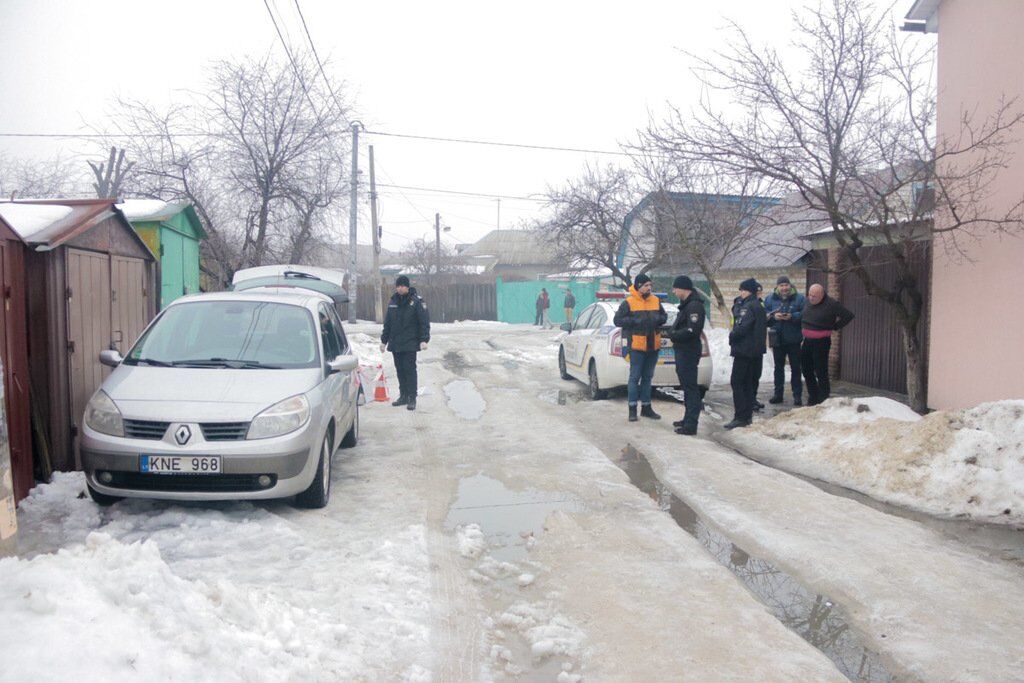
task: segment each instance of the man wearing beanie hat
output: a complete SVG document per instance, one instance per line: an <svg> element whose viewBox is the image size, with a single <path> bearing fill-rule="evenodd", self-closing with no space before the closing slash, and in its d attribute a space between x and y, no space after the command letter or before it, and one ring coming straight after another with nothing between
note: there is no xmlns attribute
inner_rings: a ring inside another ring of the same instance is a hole
<svg viewBox="0 0 1024 683"><path fill-rule="evenodd" d="M637 421L637 401L642 404L640 415L653 419L660 419L660 415L654 412L651 406L652 389L651 385L659 354L661 341L659 330L667 321L667 315L658 298L652 294L652 282L646 274L640 274L634 279L634 283L629 289L629 295L620 306L613 319L614 324L622 329L622 343L628 353L630 366L627 388L629 421Z"/></svg>
<svg viewBox="0 0 1024 683"><path fill-rule="evenodd" d="M765 299L765 308L768 316L769 336L774 362L774 393L769 402L773 404L782 404L785 385L785 363L789 361L791 372L791 384L794 406L802 406L802 388L800 352L802 339L801 322L806 302L806 298L795 289L787 275L778 277L776 289Z"/></svg>
<svg viewBox="0 0 1024 683"><path fill-rule="evenodd" d="M381 338L381 351L390 350L393 355L396 372L399 381L400 393L399 398L391 405L396 406L405 405L409 411L415 410L418 389L417 362L417 352L426 350L430 335L429 315L425 302L417 294L415 288L411 288L409 278L401 274L395 280L395 291L389 303Z"/></svg>
<svg viewBox="0 0 1024 683"><path fill-rule="evenodd" d="M699 364L702 351L702 342L701 337L705 321L705 309L703 300L693 286L692 280L684 275L676 278L673 284L673 292L680 300L677 316L669 333L674 349L676 373L683 390L685 411L683 419L675 424L677 435L696 435L700 413L703 407L701 394L697 381Z"/></svg>
<svg viewBox="0 0 1024 683"><path fill-rule="evenodd" d="M766 351L766 336L767 322L764 309L757 296L758 284L754 278L742 281L739 287L740 293L733 307L733 327L729 335L729 340L733 365L730 382L732 388L735 413L732 421L725 425L726 429L749 426L752 421L756 388L759 378L754 375L758 365L757 361Z"/></svg>

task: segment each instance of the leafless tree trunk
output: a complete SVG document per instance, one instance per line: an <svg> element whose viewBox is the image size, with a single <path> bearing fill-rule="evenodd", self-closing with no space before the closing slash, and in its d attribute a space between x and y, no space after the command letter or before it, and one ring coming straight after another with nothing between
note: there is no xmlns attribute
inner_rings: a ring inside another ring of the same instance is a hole
<svg viewBox="0 0 1024 683"><path fill-rule="evenodd" d="M135 163L126 160L126 152L124 148L118 150L115 146L111 146L107 163L89 161L87 162L95 177L93 187L98 198L119 198L127 176Z"/></svg>
<svg viewBox="0 0 1024 683"><path fill-rule="evenodd" d="M987 207L990 181L1006 164L1006 144L1022 120L1013 103L1002 103L994 116L981 120L964 117L962 134L939 140L934 139L935 95L929 81L934 55L915 46L916 37L899 37L884 11L871 9L854 0L822 0L819 5L793 14L795 29L787 56L802 68L791 67L776 48L754 44L742 27L734 24L731 44L712 55L691 55L709 95L693 113L673 109L663 123L650 125L647 134L660 153L726 168L729 172L759 176L779 184L788 191L776 220L806 225L809 233L821 225L829 226L846 272L860 280L868 294L889 304L904 335L910 405L920 413L927 409L925 362L919 327L925 306L924 292L912 266L912 255L921 240L965 257L964 238L991 231L1019 234L1022 226L1021 204L997 215ZM878 253L897 270L894 282L883 282L870 267ZM730 101L728 109L717 106L718 95Z"/></svg>

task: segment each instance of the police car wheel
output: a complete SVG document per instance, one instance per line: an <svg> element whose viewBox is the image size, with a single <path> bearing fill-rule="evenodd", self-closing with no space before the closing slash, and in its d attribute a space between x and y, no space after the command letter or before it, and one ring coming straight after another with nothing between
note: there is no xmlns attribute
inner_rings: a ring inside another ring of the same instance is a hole
<svg viewBox="0 0 1024 683"><path fill-rule="evenodd" d="M560 347L559 352L558 364L559 368L560 376L563 380L571 380L572 378L567 371L565 358L564 353L564 348Z"/></svg>
<svg viewBox="0 0 1024 683"><path fill-rule="evenodd" d="M589 373L588 392L591 400L604 400L607 396L607 391L600 389L596 366L596 364L592 360L589 367Z"/></svg>

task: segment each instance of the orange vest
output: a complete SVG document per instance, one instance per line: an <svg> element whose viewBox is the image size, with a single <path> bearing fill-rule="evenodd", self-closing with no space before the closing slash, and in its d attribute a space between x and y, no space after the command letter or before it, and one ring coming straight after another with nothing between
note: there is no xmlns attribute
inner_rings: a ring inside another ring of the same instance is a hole
<svg viewBox="0 0 1024 683"><path fill-rule="evenodd" d="M653 293L645 299L631 286L629 290L630 295L626 299L631 311L658 311L661 305L660 299ZM644 352L652 349L647 349L647 336L643 334L633 334L631 340L631 348L635 350ZM655 350L660 349L660 334L655 331L654 338Z"/></svg>

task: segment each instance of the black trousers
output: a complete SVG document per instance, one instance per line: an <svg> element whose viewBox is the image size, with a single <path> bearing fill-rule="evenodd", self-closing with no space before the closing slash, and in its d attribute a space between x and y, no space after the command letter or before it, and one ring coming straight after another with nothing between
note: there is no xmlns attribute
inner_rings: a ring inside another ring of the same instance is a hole
<svg viewBox="0 0 1024 683"><path fill-rule="evenodd" d="M804 339L800 350L800 363L808 394L808 405L815 405L828 399L830 394L830 384L828 362L831 345L831 336L821 339Z"/></svg>
<svg viewBox="0 0 1024 683"><path fill-rule="evenodd" d="M735 413L735 420L748 423L752 421L754 403L758 374L756 374L757 366L761 364L762 359L755 357L746 357L738 356L733 358L733 364L730 382L732 390Z"/></svg>
<svg viewBox="0 0 1024 683"><path fill-rule="evenodd" d="M799 342L794 344L778 345L772 349L774 360L774 395L779 398L783 397L785 382L785 366L787 359L790 365L791 373L791 387L794 398L800 398L802 394L803 384L801 376L801 346Z"/></svg>
<svg viewBox="0 0 1024 683"><path fill-rule="evenodd" d="M400 389L400 396L411 398L416 398L418 388L417 361L417 351L409 352L393 352L393 356Z"/></svg>
<svg viewBox="0 0 1024 683"><path fill-rule="evenodd" d="M535 317L535 321L534 325L542 325L543 319L543 309L537 309Z"/></svg>
<svg viewBox="0 0 1024 683"><path fill-rule="evenodd" d="M685 409L682 427L696 429L703 406L700 390L698 384L698 367L701 355L701 349L699 345L695 350L678 347L675 350L675 364L676 374L683 391Z"/></svg>
<svg viewBox="0 0 1024 683"><path fill-rule="evenodd" d="M763 369L763 361L764 357L763 354L753 359L754 366L752 371L754 379L752 389L752 400L756 403L756 396L759 386L761 376Z"/></svg>

